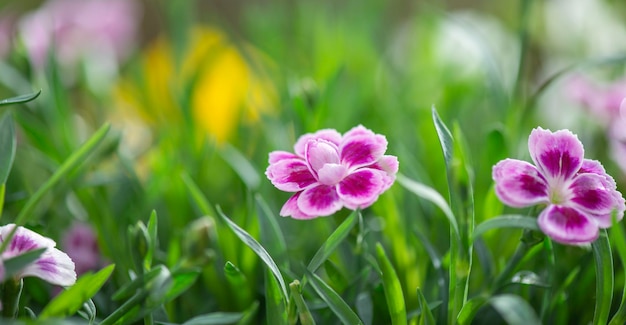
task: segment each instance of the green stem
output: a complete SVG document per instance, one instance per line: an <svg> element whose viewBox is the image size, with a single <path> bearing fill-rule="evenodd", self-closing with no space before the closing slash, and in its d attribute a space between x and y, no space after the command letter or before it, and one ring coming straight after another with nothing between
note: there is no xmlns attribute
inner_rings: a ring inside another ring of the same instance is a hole
<svg viewBox="0 0 626 325"><path fill-rule="evenodd" d="M31 215L35 207L48 191L49 191L71 170L84 161L87 156L94 151L104 138L110 128L110 124L107 123L101 127L98 131L67 159L63 163L55 172L29 199L16 218L15 222L16 226L11 231L3 241L0 247L0 253L5 251L6 247L13 237L19 226L24 225Z"/></svg>
<svg viewBox="0 0 626 325"><path fill-rule="evenodd" d="M19 302L23 286L23 281L20 277L20 279L7 279L4 283L2 287L2 317L9 318L13 319L17 316L19 308Z"/></svg>
<svg viewBox="0 0 626 325"><path fill-rule="evenodd" d="M101 322L100 321L99 325L110 325L116 322L138 305L145 300L145 298L149 295L149 291L143 291L138 293L133 296L125 303L117 309Z"/></svg>
<svg viewBox="0 0 626 325"><path fill-rule="evenodd" d="M4 183L0 185L0 218L1 218L3 211L4 202L5 198L6 190L6 183L5 185Z"/></svg>
<svg viewBox="0 0 626 325"><path fill-rule="evenodd" d="M492 286L492 292L496 292L503 287L505 283L511 276L517 267L520 262L524 257L531 249L533 247L542 241L537 238L533 235L533 231L525 229L518 245L512 257L508 261L504 269L501 274L497 277Z"/></svg>
<svg viewBox="0 0 626 325"><path fill-rule="evenodd" d="M298 311L299 318L302 325L314 325L315 322L302 296L300 282L297 280L295 280L289 285L291 293L297 307Z"/></svg>

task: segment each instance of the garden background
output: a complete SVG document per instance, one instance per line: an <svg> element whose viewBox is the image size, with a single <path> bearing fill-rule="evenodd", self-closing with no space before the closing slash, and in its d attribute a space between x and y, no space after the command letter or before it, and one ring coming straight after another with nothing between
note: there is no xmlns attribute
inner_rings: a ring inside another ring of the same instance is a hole
<svg viewBox="0 0 626 325"><path fill-rule="evenodd" d="M365 324L574 324L623 323L626 243L621 223L603 232L595 245L566 246L540 234L536 225L537 210L505 207L496 197L491 167L507 157L530 161L527 143L532 128L571 129L585 146L585 157L600 161L622 191L626 185L626 158L621 150L626 137L616 133L611 121L619 119L619 104L626 95L626 2L605 0L427 1L304 1L271 0L243 1L24 0L0 2L0 98L8 98L0 108L0 161L10 168L3 185L2 225L17 223L50 238L74 260L80 280L66 291L33 277L25 278L16 319L55 322L106 324L328 324L361 322ZM354 212L346 208L330 216L306 220L280 217L279 211L290 195L275 188L265 176L270 151L290 151L301 135L331 128L343 133L359 124L388 139L387 154L399 157L397 182L370 207Z"/></svg>

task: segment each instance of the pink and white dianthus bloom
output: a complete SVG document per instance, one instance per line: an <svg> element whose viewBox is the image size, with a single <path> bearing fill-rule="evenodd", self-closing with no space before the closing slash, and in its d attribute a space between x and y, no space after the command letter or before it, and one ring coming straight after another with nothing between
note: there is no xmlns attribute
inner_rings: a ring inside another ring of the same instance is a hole
<svg viewBox="0 0 626 325"><path fill-rule="evenodd" d="M1 255L1 259L4 260L23 254L30 251L42 248L46 248L42 255L35 261L18 272L14 277L19 278L30 276L38 277L52 284L62 286L68 286L73 285L76 281L76 275L74 263L67 254L55 248L56 244L53 240L45 237L33 231L20 226L17 229L9 244ZM2 244L15 226L15 224L9 224L0 227L0 244Z"/></svg>
<svg viewBox="0 0 626 325"><path fill-rule="evenodd" d="M503 203L513 207L519 208L542 204L548 205L538 216L538 225L545 234L557 242L574 245L592 243L599 235L599 229L611 227L614 213L617 221L622 219L626 208L624 199L617 189L614 179L607 174L600 162L584 158L584 147L576 136L568 130L561 130L554 132L539 127L532 130L528 143L530 155L535 165L516 159L505 159L497 163L493 168L492 176L496 186L496 194Z"/></svg>
<svg viewBox="0 0 626 325"><path fill-rule="evenodd" d="M309 219L330 215L344 207L352 210L365 208L373 204L379 196L394 183L399 164L396 156L385 155L387 147L387 139L360 125L342 135L334 129L326 129L300 136L294 147L296 154L284 151L274 151L269 154L269 165L265 174L275 187L283 191L296 193L284 204L280 212L280 216L290 216L296 219Z"/></svg>

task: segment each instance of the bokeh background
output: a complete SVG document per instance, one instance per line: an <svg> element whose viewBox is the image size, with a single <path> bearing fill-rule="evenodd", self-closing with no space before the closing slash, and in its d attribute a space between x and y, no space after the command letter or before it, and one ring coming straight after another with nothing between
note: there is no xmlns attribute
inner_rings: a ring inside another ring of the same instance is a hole
<svg viewBox="0 0 626 325"><path fill-rule="evenodd" d="M201 270L197 283L163 308L169 321L182 322L194 316L218 311L241 312L257 301L264 305L264 265L230 230L197 207L185 183L192 179L211 203L219 206L232 220L261 241L289 279L301 278L306 264L349 211L305 222L277 216L288 195L275 189L263 175L270 150L291 150L299 135L329 127L344 132L359 124L388 137L388 154L399 156L400 173L449 196L445 163L432 118L433 107L463 146L468 170L464 184L473 184L473 194L464 199L477 223L516 210L502 207L492 191L491 167L505 157L528 159L527 138L532 128L571 129L584 142L586 157L600 160L622 190L626 187L626 160L619 104L626 95L626 3L614 0L420 1L298 1L276 0L243 1L23 0L0 2L0 99L41 90L42 94L33 102L0 110L11 112L19 125L16 163L8 179L3 224L11 221L37 187L104 122L113 126L104 144L50 194L38 208L36 221L27 225L56 239L62 249L83 248L74 259L85 260L84 272L116 263L114 277L93 300L104 316L120 306L108 297L137 271L127 230L157 211L159 248L154 263ZM438 208L396 184L372 207L363 211L362 231L353 233L325 265L322 275L348 302L375 306L364 316L372 325L389 322L379 277L363 271L376 242L382 242L401 280L409 312L419 310L416 288L420 287L428 301L441 301L440 283L449 247L449 225ZM555 244L552 265L540 250L520 266L556 288L545 308L545 288L514 283L505 289L523 297L538 311L548 308L547 322L589 322L594 314L589 302L595 291L595 275L589 250ZM470 283L470 297L484 293L490 282L512 255L519 240L519 229L487 233L478 246ZM49 300L54 291L33 278L24 301L35 309ZM338 322L313 293L307 291L320 324ZM269 214L284 237L279 240L265 236L262 214ZM225 281L225 262L231 262L246 278L244 285ZM476 322L498 319L486 306ZM620 297L623 274L616 271L616 300ZM262 306L255 322L265 322Z"/></svg>

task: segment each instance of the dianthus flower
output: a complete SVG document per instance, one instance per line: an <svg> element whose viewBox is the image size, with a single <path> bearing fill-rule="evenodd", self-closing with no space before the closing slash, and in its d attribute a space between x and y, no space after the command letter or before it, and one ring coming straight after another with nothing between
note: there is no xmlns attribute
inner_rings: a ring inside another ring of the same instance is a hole
<svg viewBox="0 0 626 325"><path fill-rule="evenodd" d="M12 238L10 243L2 254L0 259L5 260L36 249L46 248L43 254L35 261L14 275L17 278L32 276L38 277L52 284L63 286L69 286L74 284L76 280L76 276L74 264L67 254L55 248L56 244L54 241L26 228L19 226L17 230ZM0 227L0 244L2 244L16 224L10 224Z"/></svg>
<svg viewBox="0 0 626 325"><path fill-rule="evenodd" d="M584 149L582 144L574 134L567 130L553 132L536 127L530 134L528 144L530 155L535 165L517 159L504 159L494 166L492 175L496 186L496 194L503 203L518 208L541 204L548 205L538 216L538 224L541 230L555 241L566 244L583 244L592 242L599 236L599 228L609 228L612 224L612 214L615 212L617 222L622 219L626 207L621 193L617 191L615 181L605 171L599 161L584 159Z"/></svg>
<svg viewBox="0 0 626 325"><path fill-rule="evenodd" d="M334 129L324 129L312 134L306 134L300 137L294 146L295 154L283 151L274 151L269 154L269 165L266 171L267 176L274 186L283 191L296 193L284 204L280 212L280 216L290 216L296 219L309 219L321 216L328 216L345 206L349 209L365 208L373 204L379 196L393 184L398 168L397 156L384 155L387 148L387 139L360 125L342 135Z"/></svg>

